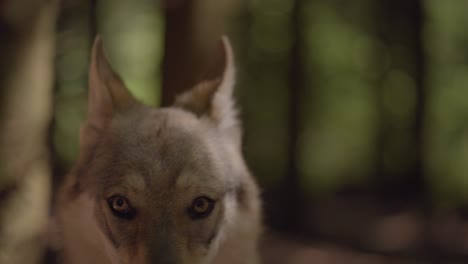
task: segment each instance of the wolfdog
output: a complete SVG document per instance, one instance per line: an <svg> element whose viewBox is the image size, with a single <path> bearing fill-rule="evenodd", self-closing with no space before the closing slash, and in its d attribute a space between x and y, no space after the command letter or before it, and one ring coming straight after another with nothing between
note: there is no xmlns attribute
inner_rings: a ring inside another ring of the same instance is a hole
<svg viewBox="0 0 468 264"><path fill-rule="evenodd" d="M240 122L233 98L235 71L233 50L226 36L221 38L224 68L219 77L201 82L176 98L175 102L171 107L153 108L138 102L131 94L121 79L108 63L101 39L97 37L93 45L89 72L88 113L80 131L80 151L78 159L58 191L55 206L54 221L56 228L54 243L59 252L59 263L74 264L92 263L107 264L179 264L215 263L224 264L252 264L259 263L257 248L258 239L261 232L261 206L258 188L245 163L241 147L242 135Z"/></svg>

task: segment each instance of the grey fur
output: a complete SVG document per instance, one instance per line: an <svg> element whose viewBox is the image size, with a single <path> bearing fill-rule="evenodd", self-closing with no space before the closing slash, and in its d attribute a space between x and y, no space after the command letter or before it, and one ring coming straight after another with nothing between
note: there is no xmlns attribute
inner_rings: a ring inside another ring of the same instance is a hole
<svg viewBox="0 0 468 264"><path fill-rule="evenodd" d="M90 71L89 113L81 132L79 159L67 177L58 194L55 221L57 229L55 242L61 253L63 263L70 264L77 263L142 264L146 263L173 264L221 263L225 264L258 263L257 244L261 229L261 220L259 191L245 164L240 148L241 129L232 97L234 78L233 54L227 38L222 38L226 63L224 74L219 80L205 82L179 97L174 107L156 109L140 104L130 95L121 79L113 72L105 57L99 37L93 47ZM125 195L136 210L134 219L121 219L112 214L106 199L115 194ZM187 214L187 209L195 197L207 196L216 201L213 212L205 219L191 219Z"/></svg>

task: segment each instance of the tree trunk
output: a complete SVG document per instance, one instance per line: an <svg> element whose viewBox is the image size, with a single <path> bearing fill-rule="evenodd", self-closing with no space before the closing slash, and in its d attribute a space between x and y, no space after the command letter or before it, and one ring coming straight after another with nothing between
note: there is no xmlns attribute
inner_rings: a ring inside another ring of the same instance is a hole
<svg viewBox="0 0 468 264"><path fill-rule="evenodd" d="M300 176L298 168L299 152L299 134L301 130L302 116L303 111L302 107L304 102L301 99L303 95L304 85L304 80L303 47L304 41L302 37L301 26L301 8L302 0L294 0L293 8L291 16L291 30L293 38L290 53L289 78L289 99L288 103L289 111L288 117L289 123L288 125L289 129L288 133L289 139L287 150L287 173L284 177L282 186L283 190L284 204L284 208L288 208L284 216L286 224L284 228L295 229L291 231L300 231L304 224L300 221L302 218L302 202L305 198L301 196L300 180Z"/></svg>
<svg viewBox="0 0 468 264"><path fill-rule="evenodd" d="M385 43L392 58L392 63L388 72L398 72L410 77L414 84L407 88L413 91L404 91L408 94L414 95L414 101L409 102L414 106L414 111L399 119L392 118L383 104L384 100L388 100L383 92L385 79L389 76L383 76L378 92L380 99L379 104L381 125L380 130L380 141L378 146L380 158L379 167L380 172L376 180L381 190L392 196L405 197L410 196L415 197L423 194L425 187L425 181L423 173L423 127L425 104L425 68L424 47L422 34L424 21L422 1L418 0L413 1L400 0L388 2L383 2L378 5L377 18L377 31L379 36ZM402 107L398 101L392 101L393 108ZM397 150L392 152L395 146L405 146ZM399 168L398 173L392 172L391 168ZM387 160L384 164L384 154ZM394 195L396 190L400 195Z"/></svg>
<svg viewBox="0 0 468 264"><path fill-rule="evenodd" d="M47 145L48 131L51 115L52 86L53 80L54 35L57 1L13 1L2 2L2 15L0 19L0 53L2 57L0 68L1 103L0 108L0 202L2 209L0 216L0 263L19 264L39 262L43 253L43 241L49 215L50 181L49 151Z"/></svg>
<svg viewBox="0 0 468 264"><path fill-rule="evenodd" d="M218 45L221 35L227 34L231 31L230 20L239 9L242 1L232 0L207 0L203 1L185 0L178 1L167 1L165 8L166 25L164 46L165 50L163 61L163 76L162 105L166 106L171 104L177 95L189 89L199 82L206 79L218 77L220 73L216 58Z"/></svg>

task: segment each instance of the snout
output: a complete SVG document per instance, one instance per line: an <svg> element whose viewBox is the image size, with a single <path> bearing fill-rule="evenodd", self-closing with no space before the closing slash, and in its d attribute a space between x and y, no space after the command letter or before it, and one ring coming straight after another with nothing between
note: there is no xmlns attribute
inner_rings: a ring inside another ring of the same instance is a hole
<svg viewBox="0 0 468 264"><path fill-rule="evenodd" d="M159 240L158 243L149 249L149 262L147 263L156 264L181 264L180 258L180 254L177 253L176 250L175 246L168 240Z"/></svg>

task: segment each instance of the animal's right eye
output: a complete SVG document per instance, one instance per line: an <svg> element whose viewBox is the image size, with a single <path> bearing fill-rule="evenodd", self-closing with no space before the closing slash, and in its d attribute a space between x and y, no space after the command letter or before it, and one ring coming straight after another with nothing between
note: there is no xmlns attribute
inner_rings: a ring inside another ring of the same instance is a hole
<svg viewBox="0 0 468 264"><path fill-rule="evenodd" d="M126 197L119 195L114 195L107 199L107 200L109 207L114 215L120 218L129 219L129 220L134 218L136 212L134 210Z"/></svg>
<svg viewBox="0 0 468 264"><path fill-rule="evenodd" d="M214 208L215 204L215 201L205 196L201 196L193 200L191 206L189 207L188 212L190 216L193 220L200 219L204 218L209 216Z"/></svg>

